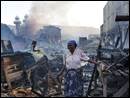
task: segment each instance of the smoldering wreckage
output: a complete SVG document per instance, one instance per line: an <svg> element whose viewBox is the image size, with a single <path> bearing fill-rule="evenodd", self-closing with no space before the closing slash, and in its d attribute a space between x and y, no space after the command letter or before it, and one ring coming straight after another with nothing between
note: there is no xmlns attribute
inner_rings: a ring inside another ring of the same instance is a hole
<svg viewBox="0 0 130 98"><path fill-rule="evenodd" d="M57 57L52 58L54 59L48 60L48 59L45 55L42 57L37 61L36 61L31 53L25 52L13 52L13 49L10 41L3 41L2 39L2 47L3 51L1 60L2 70L1 69L2 75L1 87L2 91L2 96L16 96L14 97L21 96L35 97L38 96L50 96L50 94L56 93L57 90L58 94L60 90L61 91L59 87L61 84L62 72L63 59L62 55L57 55ZM56 91L53 90L53 92L48 92L48 90L50 91L52 87L56 89ZM5 46L5 44L6 43L9 45ZM61 71L56 71L59 70ZM38 91L40 92L35 92ZM56 66L58 67L55 67Z"/></svg>
<svg viewBox="0 0 130 98"><path fill-rule="evenodd" d="M33 57L31 53L24 52L26 53L18 52L15 53L11 52L13 53L8 53L2 54L1 63L2 71L1 92L1 96L4 97L10 97L8 96L17 97L27 97L52 96L62 96L63 92L63 73L64 75L63 68L63 57L59 55L54 59L49 61L45 55L36 62ZM86 95L84 96L125 96L123 95L128 96L128 86L129 88L128 77L129 73L128 66L128 55L124 56L120 60L115 63L114 63L109 66L104 63L103 61L96 67L97 66L92 67L92 66L88 64L89 65L83 68L86 70L86 74L90 73L87 77L84 83L87 87L87 89L85 89ZM57 67L58 67L60 71L54 70L57 68L54 66L52 65L58 65ZM97 73L96 71L100 72L99 73L99 77L97 80L96 77ZM107 67L105 70L106 65L107 66Z"/></svg>
<svg viewBox="0 0 130 98"><path fill-rule="evenodd" d="M56 55L53 59L48 59L48 57L44 55L36 61L34 58L33 54L28 52L14 52L13 49L11 41L2 40L1 43L2 52L1 57L1 97L38 97L42 96L47 97L54 97L59 96L63 97L64 95L64 71L63 54ZM97 97L101 96L106 97L116 97L129 96L129 66L128 61L129 53L129 49L123 49L125 50L117 49L106 49L101 47L101 42L97 50L97 55L90 58L95 60L95 56L98 60L99 64L98 65L94 65L90 63L88 63L84 66L82 67L84 74L83 72L84 88L84 96L93 97ZM104 53L106 53L111 56L109 57L105 57Z"/></svg>

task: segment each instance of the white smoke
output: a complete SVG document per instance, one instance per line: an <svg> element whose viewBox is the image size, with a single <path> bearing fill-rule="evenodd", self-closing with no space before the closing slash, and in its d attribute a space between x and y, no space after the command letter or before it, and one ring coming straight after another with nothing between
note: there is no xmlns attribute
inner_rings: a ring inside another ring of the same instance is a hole
<svg viewBox="0 0 130 98"><path fill-rule="evenodd" d="M31 19L31 20L35 20L38 24L47 25L60 25L58 24L63 25L68 25L67 18L67 14L69 10L74 2L70 1L72 2L68 1L46 1L42 2L44 1L40 1L38 2L34 2L32 3L32 7L30 13L30 15L29 15Z"/></svg>
<svg viewBox="0 0 130 98"><path fill-rule="evenodd" d="M34 1L36 2L32 2L32 4L29 16L29 23L31 26L32 30L30 30L34 33L38 30L44 26L42 25L53 25L68 26L72 26L72 22L77 23L75 19L76 15L74 18L75 13L73 16L70 12L71 12L75 9L71 10L73 8L75 8L76 4L80 2L74 1ZM73 33L73 31L72 29L72 34L71 33L70 31L69 33L67 29L67 32L65 30L65 33L68 33L69 35L74 35L75 36L78 34ZM84 34L85 33L92 33L90 32L85 32L85 30L82 30ZM77 32L81 33L80 32L80 30L77 30ZM78 14L78 13L81 14L77 11L77 16ZM76 30L74 30L75 31L76 33ZM96 33L99 31L95 32ZM77 25L76 23L75 25ZM71 17L72 16L74 17ZM71 19L73 20L70 20Z"/></svg>

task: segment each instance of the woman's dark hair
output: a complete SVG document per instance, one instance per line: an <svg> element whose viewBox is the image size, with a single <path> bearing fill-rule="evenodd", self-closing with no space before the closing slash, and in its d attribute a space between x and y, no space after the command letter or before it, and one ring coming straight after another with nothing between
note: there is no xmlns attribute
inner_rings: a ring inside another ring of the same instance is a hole
<svg viewBox="0 0 130 98"><path fill-rule="evenodd" d="M74 43L76 49L77 45L75 42L75 45Z"/></svg>

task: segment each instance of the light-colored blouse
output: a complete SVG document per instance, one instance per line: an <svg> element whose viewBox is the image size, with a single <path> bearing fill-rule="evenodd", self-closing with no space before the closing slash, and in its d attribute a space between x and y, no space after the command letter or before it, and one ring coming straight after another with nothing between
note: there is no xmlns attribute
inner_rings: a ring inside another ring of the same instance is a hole
<svg viewBox="0 0 130 98"><path fill-rule="evenodd" d="M81 67L81 61L85 61L89 60L89 57L80 49L78 48L77 47L72 55L70 52L66 55L65 59L67 59L65 61L67 70L68 69L73 69L71 68L76 69Z"/></svg>

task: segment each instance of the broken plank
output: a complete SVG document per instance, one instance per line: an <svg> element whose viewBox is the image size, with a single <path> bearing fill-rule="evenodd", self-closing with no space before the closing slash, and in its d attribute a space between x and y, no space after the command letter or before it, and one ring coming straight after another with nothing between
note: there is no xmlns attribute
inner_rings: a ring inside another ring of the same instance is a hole
<svg viewBox="0 0 130 98"><path fill-rule="evenodd" d="M119 89L120 90L116 92L113 96L114 97L119 97L123 96L124 93L127 92L128 88L129 90L129 81Z"/></svg>

